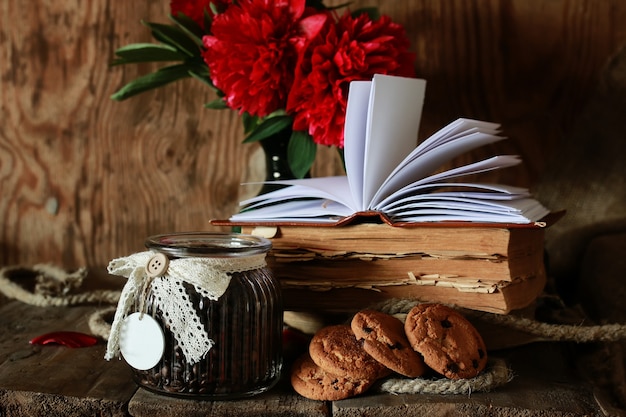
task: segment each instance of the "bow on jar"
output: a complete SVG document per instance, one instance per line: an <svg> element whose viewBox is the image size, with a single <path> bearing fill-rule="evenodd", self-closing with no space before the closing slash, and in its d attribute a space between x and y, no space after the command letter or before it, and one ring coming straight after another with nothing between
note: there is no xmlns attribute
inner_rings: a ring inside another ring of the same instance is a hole
<svg viewBox="0 0 626 417"><path fill-rule="evenodd" d="M192 364L201 360L215 343L208 335L185 289L184 284L192 285L200 295L213 301L218 300L228 288L232 274L266 267L265 254L238 258L216 258L192 257L169 260L164 254L153 251L146 251L110 261L107 272L114 275L125 276L128 280L122 291L114 318L105 356L106 361L120 354L120 328L125 318L132 312L136 300L139 300L139 312L144 314L146 298L152 292L155 304L163 313L163 319L179 344L187 361Z"/></svg>

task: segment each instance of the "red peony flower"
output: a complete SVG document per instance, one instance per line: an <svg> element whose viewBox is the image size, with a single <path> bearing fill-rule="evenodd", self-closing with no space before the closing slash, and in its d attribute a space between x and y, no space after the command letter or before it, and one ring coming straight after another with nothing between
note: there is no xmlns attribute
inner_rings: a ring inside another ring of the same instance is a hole
<svg viewBox="0 0 626 417"><path fill-rule="evenodd" d="M211 29L212 34L204 37L203 42L206 49L202 56L209 67L213 84L223 92L228 107L260 117L265 116L279 109L284 109L294 78L294 70L298 57L298 48L302 45L307 34L301 27L302 20L305 16L305 0L241 0L229 7L225 12L215 16Z"/></svg>
<svg viewBox="0 0 626 417"><path fill-rule="evenodd" d="M294 116L293 130L306 130L317 144L343 147L343 131L349 83L354 80L370 80L376 73L411 77L415 75L413 64L414 55L408 51L410 43L402 26L393 23L389 17L383 15L378 21L372 21L367 14L362 14L355 18L346 12L336 23L329 20L318 36L313 39L305 48L296 67L296 75L287 103L287 111Z"/></svg>
<svg viewBox="0 0 626 417"><path fill-rule="evenodd" d="M171 14L175 16L180 13L184 14L195 22L204 29L204 24L205 20L204 16L206 11L211 17L213 14L211 8L211 2L219 10L225 10L226 8L231 2L230 0L170 0L170 8Z"/></svg>
<svg viewBox="0 0 626 417"><path fill-rule="evenodd" d="M111 97L117 100L122 100L187 76L193 76L214 87L220 98L207 104L209 108L229 108L255 117L244 119L246 142L265 139L280 130L296 130L298 140L289 142L288 164L296 176L304 175L314 162L316 149L310 142L343 148L343 134L349 84L354 80L370 80L376 73L414 77L413 56L408 50L409 41L403 28L386 16L374 21L366 13L354 18L348 11L340 17L335 7L327 8L321 0L169 0L172 15L184 14L204 29L203 48L186 48L191 42L196 43L196 25L186 19L175 22L167 27L148 23L156 40L168 46L178 64L159 69L159 77L143 76L126 84ZM136 44L116 51L116 64L145 62L155 50L154 63L162 63L165 52L151 45ZM262 119L270 115L282 116L267 123Z"/></svg>

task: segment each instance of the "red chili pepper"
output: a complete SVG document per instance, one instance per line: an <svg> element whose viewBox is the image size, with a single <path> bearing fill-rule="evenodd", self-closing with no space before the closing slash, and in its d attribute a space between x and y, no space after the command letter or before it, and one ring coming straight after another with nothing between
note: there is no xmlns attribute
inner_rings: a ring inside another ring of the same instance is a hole
<svg viewBox="0 0 626 417"><path fill-rule="evenodd" d="M29 341L30 344L46 345L49 344L59 344L71 348L89 347L97 344L98 340L96 337L82 333L70 331L58 331L44 334L36 337Z"/></svg>

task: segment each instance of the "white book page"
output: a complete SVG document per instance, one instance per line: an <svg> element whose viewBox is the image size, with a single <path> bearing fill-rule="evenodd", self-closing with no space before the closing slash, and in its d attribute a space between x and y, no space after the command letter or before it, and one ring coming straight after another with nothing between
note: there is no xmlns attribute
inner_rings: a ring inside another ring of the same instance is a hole
<svg viewBox="0 0 626 417"><path fill-rule="evenodd" d="M413 184L418 185L430 182L438 182L455 178L482 173L498 169L501 169L515 166L521 163L520 157L516 155L498 155L490 158L455 168L429 176L417 181Z"/></svg>
<svg viewBox="0 0 626 417"><path fill-rule="evenodd" d="M431 149L418 157L411 159L405 165L386 180L372 199L371 207L377 207L381 201L390 196L399 189L426 177L442 166L443 164L464 153L475 148L504 139L504 137L494 135L486 133L475 132L470 134L442 144Z"/></svg>
<svg viewBox="0 0 626 417"><path fill-rule="evenodd" d="M450 197L445 199L415 201L411 204L405 205L404 207L393 210L389 213L396 215L400 215L404 213L418 212L422 209L433 208L444 210L462 210L478 212L497 213L513 213L520 214L525 205L521 204L522 200L518 199L514 200L485 200Z"/></svg>
<svg viewBox="0 0 626 417"><path fill-rule="evenodd" d="M314 200L297 200L282 202L281 204L273 205L257 208L253 210L241 212L230 217L232 221L264 222L273 220L288 221L309 221L319 223L327 222L330 223L336 222L338 219L352 214L352 210L341 204L326 200L316 199Z"/></svg>
<svg viewBox="0 0 626 417"><path fill-rule="evenodd" d="M468 195L472 195L477 198L484 194L483 198L508 200L530 196L526 188L512 186L499 184L473 183L437 182L427 182L419 184L412 184L400 190L391 197L383 201L377 209L384 212L393 208L410 203L414 199L420 199L425 195L435 199L439 194L448 195L453 195L461 197ZM452 188L456 191L450 191L440 192L436 189ZM464 189L468 191L460 191ZM476 191L483 190L483 192Z"/></svg>
<svg viewBox="0 0 626 417"><path fill-rule="evenodd" d="M500 125L495 123L487 122L471 119L460 118L450 123L420 143L417 148L411 151L402 162L397 165L397 166L387 179L386 182L399 171L405 169L405 166L425 153L443 144L467 135L478 132L494 135L498 135Z"/></svg>
<svg viewBox="0 0 626 417"><path fill-rule="evenodd" d="M423 105L426 84L425 80L376 74L373 78L369 101L368 120L366 131L363 173L363 204L367 207L383 182L396 167L416 146Z"/></svg>
<svg viewBox="0 0 626 417"><path fill-rule="evenodd" d="M407 207L401 211L397 211L390 216L395 221L462 221L495 222L527 223L537 221L545 217L550 212L537 201L531 198L524 198L507 201L491 202L497 204L498 208L476 201L472 202L466 201L448 202L444 204L429 203L421 204L416 204L412 207Z"/></svg>
<svg viewBox="0 0 626 417"><path fill-rule="evenodd" d="M395 219L395 221L402 222L444 222L448 221L459 222L500 223L528 224L530 220L524 216L512 214L490 213L478 213L459 210L455 211L444 211L433 209L431 210L424 210L418 213Z"/></svg>
<svg viewBox="0 0 626 417"><path fill-rule="evenodd" d="M240 206L245 206L257 204L276 203L290 199L305 198L316 198L335 201L347 207L354 212L357 211L350 192L350 187L346 176L333 176L329 177L310 178L300 179L271 181L271 184L284 185L289 185L287 187L251 198L240 202Z"/></svg>
<svg viewBox="0 0 626 417"><path fill-rule="evenodd" d="M496 135L500 133L500 124L472 119L463 118L459 118L438 131L419 144L418 148L412 154L415 156L409 155L407 159L418 156L427 151L441 144L448 142L457 138L460 136L478 131L489 134Z"/></svg>
<svg viewBox="0 0 626 417"><path fill-rule="evenodd" d="M363 202L363 180L366 131L370 92L372 81L354 81L350 83L344 129L344 155L346 171L351 192L356 205L360 211L365 210Z"/></svg>
<svg viewBox="0 0 626 417"><path fill-rule="evenodd" d="M412 195L407 196L386 206L386 213L396 213L401 212L404 208L414 204L421 204L425 202L429 203L433 202L456 201L472 201L478 204L493 205L501 201L509 201L517 199L524 198L529 196L527 192L516 194L493 192L467 191L448 191L441 192Z"/></svg>

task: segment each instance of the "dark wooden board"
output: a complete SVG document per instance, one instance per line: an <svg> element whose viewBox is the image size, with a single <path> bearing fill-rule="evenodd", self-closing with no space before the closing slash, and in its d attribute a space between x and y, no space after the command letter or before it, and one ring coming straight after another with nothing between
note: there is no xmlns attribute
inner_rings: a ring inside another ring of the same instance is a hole
<svg viewBox="0 0 626 417"><path fill-rule="evenodd" d="M398 395L380 394L355 398L333 403L332 417L377 416L386 417L401 415L405 417L430 416L444 416L448 417L485 415L503 417L558 416L599 416L603 415L596 403L592 388L577 377L574 366L564 353L563 346L551 343L541 343L498 352L494 354L505 359L513 371L514 376L511 382L490 392L470 393L466 395L420 395L406 394Z"/></svg>
<svg viewBox="0 0 626 417"><path fill-rule="evenodd" d="M156 415L163 417L178 417L182 415L194 417L213 416L270 417L300 416L305 417L330 417L330 406L327 402L312 401L295 394L285 382L279 385L268 392L252 398L229 401L210 401L192 400L168 397L150 392L140 388L129 403L129 413L135 417L152 417Z"/></svg>
<svg viewBox="0 0 626 417"><path fill-rule="evenodd" d="M199 401L165 396L138 389L132 379L131 370L123 360L104 361L105 345L103 341L93 347L74 349L56 345L34 346L28 343L33 337L52 331L68 330L89 333L88 319L98 306L53 307L41 308L0 297L0 406L0 416L47 416L51 415L78 416L90 415L150 417L209 416L302 416L311 417L394 416L400 414L410 417L419 415L442 416L490 415L497 416L602 416L594 397L601 393L580 377L575 366L577 351L572 345L542 342L492 351L491 355L505 359L515 375L511 382L490 392L455 395L395 395L378 392L374 389L362 396L332 403L308 400L295 393L288 383L288 365L277 387L257 397L233 401Z"/></svg>
<svg viewBox="0 0 626 417"><path fill-rule="evenodd" d="M604 416L596 402L593 388L578 378L574 366L564 353L563 345L548 343L541 343L499 352L499 356L506 359L513 368L514 377L511 382L490 392L453 395L431 395L409 394L394 395L386 393L369 392L359 397L329 403L307 400L297 395L284 381L271 391L252 399L219 402L188 400L159 395L139 388L129 405L129 413L136 417L150 417L156 415L165 417L190 416L302 416L365 417L402 415L406 417L431 416L474 416L478 415L528 417L553 416Z"/></svg>
<svg viewBox="0 0 626 417"><path fill-rule="evenodd" d="M128 401L137 389L131 378L130 370L123 361L113 360L109 362L104 359L105 345L103 341L92 347L73 349L57 345L30 345L29 340L39 335L53 331L75 331L89 333L87 321L89 316L98 307L88 306L61 308L40 308L14 301L0 304L0 404L0 416L46 415L71 415L80 416L96 414L116 416L126 415Z"/></svg>

